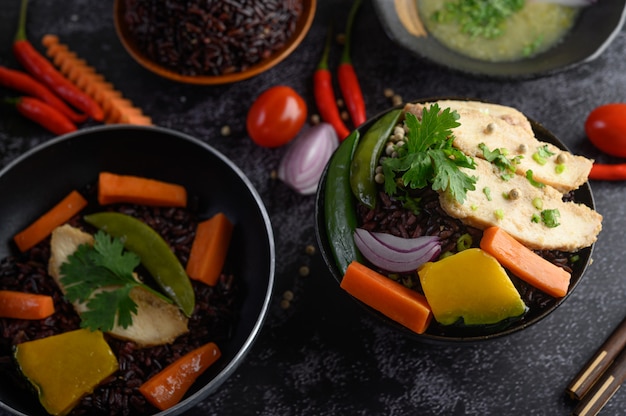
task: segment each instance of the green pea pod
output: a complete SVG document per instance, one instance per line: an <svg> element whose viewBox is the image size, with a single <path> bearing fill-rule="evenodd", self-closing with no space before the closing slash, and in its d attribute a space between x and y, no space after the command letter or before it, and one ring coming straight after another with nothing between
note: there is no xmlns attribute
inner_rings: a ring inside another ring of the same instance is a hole
<svg viewBox="0 0 626 416"><path fill-rule="evenodd" d="M337 265L343 275L351 261L361 259L361 255L354 242L353 234L357 224L356 211L350 185L350 164L360 136L359 131L355 130L346 138L335 152L330 160L325 181L324 196L324 209L326 224L326 234Z"/></svg>
<svg viewBox="0 0 626 416"><path fill-rule="evenodd" d="M195 294L189 278L180 262L162 237L152 228L143 222L131 216L114 212L102 212L84 216L85 221L115 237L122 239L126 248L139 256L141 262L164 292L178 305L186 316L191 316L195 306Z"/></svg>
<svg viewBox="0 0 626 416"><path fill-rule="evenodd" d="M375 175L375 170L378 165L382 151L402 112L401 108L389 112L384 115L371 126L360 141L355 151L350 168L350 183L353 194L360 202L370 208L375 208L377 197L377 186L374 179Z"/></svg>

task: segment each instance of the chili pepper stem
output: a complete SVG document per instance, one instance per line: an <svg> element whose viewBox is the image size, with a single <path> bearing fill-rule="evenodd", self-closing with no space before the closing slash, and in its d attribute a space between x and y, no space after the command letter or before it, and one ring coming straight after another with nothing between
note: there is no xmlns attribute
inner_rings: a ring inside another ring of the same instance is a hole
<svg viewBox="0 0 626 416"><path fill-rule="evenodd" d="M26 40L26 18L27 14L28 0L21 0L20 15L19 14L18 27L15 37L14 41Z"/></svg>
<svg viewBox="0 0 626 416"><path fill-rule="evenodd" d="M326 37L325 44L322 54L322 56L317 66L317 70L329 70L329 58L332 36L332 26L329 26Z"/></svg>
<svg viewBox="0 0 626 416"><path fill-rule="evenodd" d="M355 17L360 7L362 0L354 0L353 4L350 10L347 21L345 32L345 40L344 47L341 58L341 63L351 63L351 45L352 29Z"/></svg>

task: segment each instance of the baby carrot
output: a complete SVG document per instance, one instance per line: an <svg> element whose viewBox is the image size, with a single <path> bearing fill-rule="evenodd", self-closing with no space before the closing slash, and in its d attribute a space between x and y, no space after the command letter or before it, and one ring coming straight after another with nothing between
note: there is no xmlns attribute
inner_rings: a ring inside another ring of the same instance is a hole
<svg viewBox="0 0 626 416"><path fill-rule="evenodd" d="M147 178L129 175L123 175L106 172L99 173L98 190L98 200L101 205L117 203L134 203L143 205L158 206L183 207L187 206L187 196L186 189L180 185Z"/></svg>
<svg viewBox="0 0 626 416"><path fill-rule="evenodd" d="M353 296L368 305L390 318L419 334L423 333L427 328L432 318L432 311L423 295L400 284L353 260L346 270L340 286Z"/></svg>
<svg viewBox="0 0 626 416"><path fill-rule="evenodd" d="M87 205L87 201L78 191L73 190L61 201L51 209L40 217L26 228L15 235L14 240L21 252L25 252L43 240L58 226L66 222L83 209Z"/></svg>
<svg viewBox="0 0 626 416"><path fill-rule="evenodd" d="M145 397L147 401L160 410L168 409L178 403L197 378L221 356L221 352L215 343L209 342L181 357L142 384L139 389L140 393Z"/></svg>
<svg viewBox="0 0 626 416"><path fill-rule="evenodd" d="M51 296L38 294L7 290L0 290L0 317L30 320L35 320L44 319L52 315L55 311L53 299Z"/></svg>
<svg viewBox="0 0 626 416"><path fill-rule="evenodd" d="M516 240L505 231L494 225L484 230L480 244L481 248L496 258L503 266L520 279L554 297L563 297L567 292L571 276L569 272L555 265L537 254Z"/></svg>
<svg viewBox="0 0 626 416"><path fill-rule="evenodd" d="M190 278L201 281L210 286L214 286L217 282L225 261L233 230L233 225L223 213L217 213L216 215L198 224L195 236L190 253L188 262L186 267L186 271Z"/></svg>

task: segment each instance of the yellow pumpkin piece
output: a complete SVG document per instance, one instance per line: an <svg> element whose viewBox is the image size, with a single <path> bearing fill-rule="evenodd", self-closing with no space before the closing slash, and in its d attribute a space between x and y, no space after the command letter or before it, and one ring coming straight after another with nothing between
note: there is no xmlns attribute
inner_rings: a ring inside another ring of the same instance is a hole
<svg viewBox="0 0 626 416"><path fill-rule="evenodd" d="M526 307L518 292L504 269L495 258L478 248L470 248L436 262L425 263L418 271L419 276L425 296L432 310L435 320L444 325L454 324L462 317L465 325L485 325L497 323L505 319L521 315L525 312Z"/></svg>
<svg viewBox="0 0 626 416"><path fill-rule="evenodd" d="M118 370L118 361L100 331L91 331L85 328L65 333L19 344L15 351L15 356L23 374L38 391L41 404L50 415L63 416L70 412L85 395L89 394L105 379Z"/></svg>

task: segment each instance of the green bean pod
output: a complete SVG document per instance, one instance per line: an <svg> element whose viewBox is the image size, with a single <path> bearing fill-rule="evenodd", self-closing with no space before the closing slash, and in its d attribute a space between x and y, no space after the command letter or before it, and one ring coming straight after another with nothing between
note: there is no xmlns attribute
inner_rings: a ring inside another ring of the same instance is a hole
<svg viewBox="0 0 626 416"><path fill-rule="evenodd" d="M162 290L178 305L186 316L191 316L195 306L195 294L189 278L186 273L184 268L167 243L155 230L143 222L131 216L115 212L102 212L84 216L86 222L106 232L112 236L122 239L126 248L139 256L142 263Z"/></svg>
<svg viewBox="0 0 626 416"><path fill-rule="evenodd" d="M384 115L371 126L360 141L353 156L350 168L350 183L352 192L359 201L371 209L375 208L377 197L377 185L374 178L382 151L402 112L401 108L389 112Z"/></svg>
<svg viewBox="0 0 626 416"><path fill-rule="evenodd" d="M354 242L353 234L357 224L356 210L350 184L350 165L354 151L359 141L359 131L355 130L346 138L335 152L330 160L325 181L324 196L324 209L327 238L337 265L342 275L352 261L361 259L361 255Z"/></svg>

